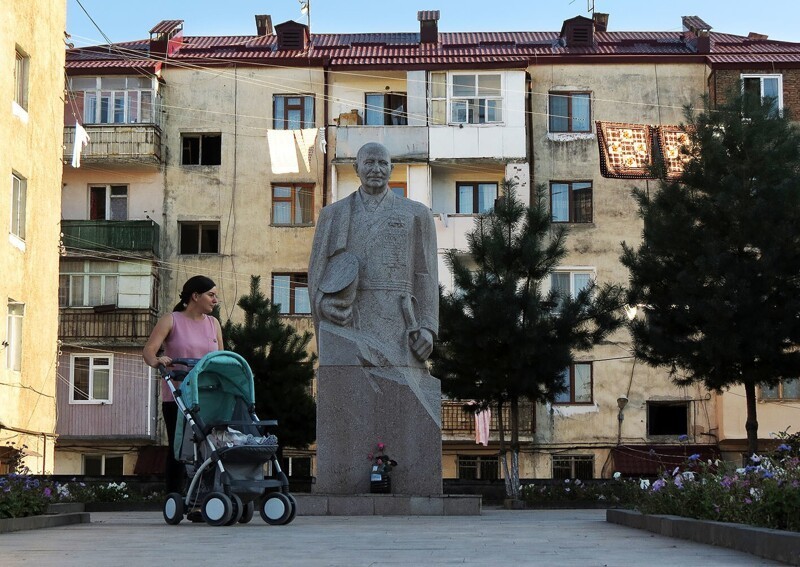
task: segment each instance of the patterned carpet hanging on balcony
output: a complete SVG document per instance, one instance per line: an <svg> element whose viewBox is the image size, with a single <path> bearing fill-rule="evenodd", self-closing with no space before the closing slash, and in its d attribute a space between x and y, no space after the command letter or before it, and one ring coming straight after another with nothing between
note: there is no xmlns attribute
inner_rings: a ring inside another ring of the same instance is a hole
<svg viewBox="0 0 800 567"><path fill-rule="evenodd" d="M663 156L667 179L678 179L683 172L684 166L690 157L692 144L687 130L679 126L661 126L657 128L658 136L659 148Z"/></svg>

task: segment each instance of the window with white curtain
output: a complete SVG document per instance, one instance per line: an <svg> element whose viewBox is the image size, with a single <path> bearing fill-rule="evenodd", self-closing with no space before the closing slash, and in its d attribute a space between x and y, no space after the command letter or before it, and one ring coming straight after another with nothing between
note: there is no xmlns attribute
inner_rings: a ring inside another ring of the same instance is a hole
<svg viewBox="0 0 800 567"><path fill-rule="evenodd" d="M585 132L591 132L591 96L589 92L554 91L549 93L549 132L556 133Z"/></svg>
<svg viewBox="0 0 800 567"><path fill-rule="evenodd" d="M109 76L107 77L73 77L70 82L71 97L77 101L83 100L83 120L85 124L121 124L154 123L157 117L154 111L156 95L152 78L141 76Z"/></svg>
<svg viewBox="0 0 800 567"><path fill-rule="evenodd" d="M60 263L59 286L59 307L90 307L102 305L116 305L118 301L118 263L114 262L65 260Z"/></svg>

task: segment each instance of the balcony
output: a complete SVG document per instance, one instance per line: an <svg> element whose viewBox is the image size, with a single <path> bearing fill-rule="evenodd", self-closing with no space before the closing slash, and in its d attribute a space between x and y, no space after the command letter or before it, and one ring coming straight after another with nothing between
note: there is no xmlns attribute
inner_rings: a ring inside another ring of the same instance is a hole
<svg viewBox="0 0 800 567"><path fill-rule="evenodd" d="M84 125L91 140L81 153L81 160L88 163L109 162L149 164L158 165L161 161L161 130L156 124L139 124L135 125L125 124L103 124L101 125ZM64 127L64 160L66 164L71 162L75 137L75 127Z"/></svg>
<svg viewBox="0 0 800 567"><path fill-rule="evenodd" d="M69 342L105 343L143 345L158 320L155 310L149 309L137 309L115 308L111 306L100 306L95 308L61 308L59 312L59 338Z"/></svg>
<svg viewBox="0 0 800 567"><path fill-rule="evenodd" d="M463 409L466 402L442 400L442 434L452 440L464 437L475 438L475 419L474 414ZM520 441L532 441L534 426L533 419L533 405L520 403ZM492 408L492 413L490 421L490 436L493 441L499 438L499 424L496 408ZM505 428L506 441L510 441L510 408L506 406L503 409L503 421Z"/></svg>
<svg viewBox="0 0 800 567"><path fill-rule="evenodd" d="M151 253L155 256L159 257L160 237L160 229L158 224L151 220L111 221L96 220L61 220L61 231L63 235L63 243L65 247L80 250L95 250L109 253L124 252L138 252Z"/></svg>
<svg viewBox="0 0 800 567"><path fill-rule="evenodd" d="M378 142L387 147L393 161L425 161L428 157L428 129L424 126L401 126L397 125L385 126L371 126L351 125L353 126L339 126L336 131L336 147L335 158L341 160L355 160L358 151L366 142Z"/></svg>

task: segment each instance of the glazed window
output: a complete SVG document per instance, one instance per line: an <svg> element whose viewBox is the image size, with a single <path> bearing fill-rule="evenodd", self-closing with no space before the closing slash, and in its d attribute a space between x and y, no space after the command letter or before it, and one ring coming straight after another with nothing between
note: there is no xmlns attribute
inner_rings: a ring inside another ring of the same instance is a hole
<svg viewBox="0 0 800 567"><path fill-rule="evenodd" d="M553 222L566 223L592 223L592 182L550 182L551 217Z"/></svg>
<svg viewBox="0 0 800 567"><path fill-rule="evenodd" d="M456 212L460 214L483 214L492 211L498 194L498 184L495 182L456 182Z"/></svg>
<svg viewBox="0 0 800 567"><path fill-rule="evenodd" d="M569 456L559 455L552 458L552 478L557 480L576 479L590 479L594 478L594 456Z"/></svg>
<svg viewBox="0 0 800 567"><path fill-rule="evenodd" d="M313 214L313 208L314 186L307 184L277 184L272 186L272 224L282 226L307 226L312 224Z"/></svg>
<svg viewBox="0 0 800 567"><path fill-rule="evenodd" d="M783 112L783 100L782 75L778 74L741 74L743 92L745 99L745 104L750 100L763 104L768 102L771 107L772 116L780 116Z"/></svg>
<svg viewBox="0 0 800 567"><path fill-rule="evenodd" d="M309 128L313 128L315 124L314 117L314 97L309 95L275 95L273 101L274 105L273 124L273 128L279 130L295 130Z"/></svg>
<svg viewBox="0 0 800 567"><path fill-rule="evenodd" d="M272 274L272 302L280 307L280 313L284 315L310 315L311 311L310 306L308 286L308 279L306 273L289 273L277 274Z"/></svg>
<svg viewBox="0 0 800 567"><path fill-rule="evenodd" d="M180 242L179 254L219 254L219 222L179 222Z"/></svg>
<svg viewBox="0 0 800 567"><path fill-rule="evenodd" d="M59 307L90 307L104 305L116 305L118 301L118 263L112 262L63 260L60 265L59 284Z"/></svg>
<svg viewBox="0 0 800 567"><path fill-rule="evenodd" d="M559 404L591 404L593 400L592 396L593 368L591 363L574 363L562 372L562 383L566 387L566 391L556 396L554 403Z"/></svg>
<svg viewBox="0 0 800 567"><path fill-rule="evenodd" d="M7 305L7 330L5 342L8 344L5 346L6 356L6 368L15 371L21 371L22 355L22 336L25 308L25 304L9 299Z"/></svg>
<svg viewBox="0 0 800 567"><path fill-rule="evenodd" d="M591 104L590 93L584 92L555 91L549 93L549 132L556 133L591 132Z"/></svg>
<svg viewBox="0 0 800 567"><path fill-rule="evenodd" d="M28 105L29 65L30 61L29 57L22 52L18 47L15 52L14 88L14 102L23 109L27 110Z"/></svg>
<svg viewBox="0 0 800 567"><path fill-rule="evenodd" d="M11 210L10 233L21 240L25 240L26 234L26 223L27 181L22 177L12 173L11 178Z"/></svg>
<svg viewBox="0 0 800 567"><path fill-rule="evenodd" d="M70 403L111 403L112 399L113 355L109 354L95 355L73 355L71 356L70 373Z"/></svg>
<svg viewBox="0 0 800 567"><path fill-rule="evenodd" d="M429 89L431 104L431 124L482 124L501 123L503 119L503 102L502 75L498 73L456 73L434 72L430 74Z"/></svg>
<svg viewBox="0 0 800 567"><path fill-rule="evenodd" d="M128 187L125 185L92 185L89 189L89 220L128 220Z"/></svg>
<svg viewBox="0 0 800 567"><path fill-rule="evenodd" d="M407 125L407 120L406 93L388 92L390 93L366 93L365 98L365 125Z"/></svg>
<svg viewBox="0 0 800 567"><path fill-rule="evenodd" d="M458 478L469 480L497 480L499 477L499 460L496 456L457 455L458 471Z"/></svg>
<svg viewBox="0 0 800 567"><path fill-rule="evenodd" d="M85 124L127 124L154 123L157 117L155 110L157 96L153 78L141 76L110 76L106 77L72 77L69 84L71 103L83 108L83 120Z"/></svg>
<svg viewBox="0 0 800 567"><path fill-rule="evenodd" d="M760 387L761 399L765 401L796 400L800 400L800 379L786 379L771 387L763 386Z"/></svg>
<svg viewBox="0 0 800 567"><path fill-rule="evenodd" d="M182 148L181 161L182 165L197 165L216 166L221 164L221 134L217 133L211 134L182 134L181 139Z"/></svg>

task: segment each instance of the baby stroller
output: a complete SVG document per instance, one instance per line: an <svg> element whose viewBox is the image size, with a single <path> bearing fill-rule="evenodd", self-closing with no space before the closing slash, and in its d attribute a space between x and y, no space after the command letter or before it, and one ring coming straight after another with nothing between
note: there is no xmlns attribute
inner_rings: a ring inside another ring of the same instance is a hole
<svg viewBox="0 0 800 567"><path fill-rule="evenodd" d="M264 521L272 525L286 525L294 519L297 509L295 498L289 492L288 479L281 469L276 454L278 448L277 437L268 434L266 427L278 425L276 420L260 421L256 415L253 377L250 367L240 355L227 351L215 351L199 359L175 359L172 364L187 367L189 372L176 370L170 372L162 365L158 370L173 394L179 408L174 441L175 458L185 464L189 482L185 495L171 493L167 495L162 514L167 524L176 525L194 508L199 506L203 521L212 526L231 525L250 522L257 506ZM265 478L264 467L269 462L271 474ZM177 388L173 380L183 377L183 381Z"/></svg>

